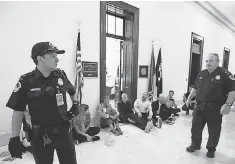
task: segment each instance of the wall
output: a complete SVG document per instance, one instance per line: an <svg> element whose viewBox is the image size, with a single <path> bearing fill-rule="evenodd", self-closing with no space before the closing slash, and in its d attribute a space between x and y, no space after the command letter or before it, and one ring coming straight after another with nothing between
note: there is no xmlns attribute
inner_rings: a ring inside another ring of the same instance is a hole
<svg viewBox="0 0 235 164"><path fill-rule="evenodd" d="M235 58L235 35L233 34L222 26L218 24L206 13L191 3L181 2L133 2L128 2L128 3L137 7L140 9L139 41L139 65L150 65L151 47L151 43L152 39L155 50L155 60L156 62L160 46L162 50L163 80L163 94L167 95L169 90L172 89L175 91L175 99L182 102L183 93L185 93L187 88L187 81L189 70L190 51L191 41L191 31L204 37L204 52L202 68L203 70L205 67L205 61L206 57L210 52L214 52L220 54L221 64L222 64L224 46L231 49L229 69L234 75L235 71L235 65L231 65ZM147 91L148 83L148 79L138 78L138 96L140 96L142 92Z"/></svg>
<svg viewBox="0 0 235 164"><path fill-rule="evenodd" d="M4 106L5 105L18 80L21 75L33 70L35 66L30 57L31 49L34 44L41 41L49 41L58 47L65 50L67 54L59 56L59 67L65 70L71 82L74 83L74 66L78 23L81 24L82 60L89 61L99 62L99 2L0 2L0 45L1 62L0 66L2 71L0 85L2 86L1 91L0 108L1 106L0 117L0 133L11 130L11 122L12 110ZM85 85L83 89L84 94L83 98L83 102L89 105L93 112L99 100L99 78L91 78L89 79L85 79Z"/></svg>

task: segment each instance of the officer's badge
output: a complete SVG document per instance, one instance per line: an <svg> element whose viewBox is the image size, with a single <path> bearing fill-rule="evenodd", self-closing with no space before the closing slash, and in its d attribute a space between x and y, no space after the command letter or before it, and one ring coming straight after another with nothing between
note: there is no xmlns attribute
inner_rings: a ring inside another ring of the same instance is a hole
<svg viewBox="0 0 235 164"><path fill-rule="evenodd" d="M58 84L59 86L63 86L63 81L60 77L58 80Z"/></svg>
<svg viewBox="0 0 235 164"><path fill-rule="evenodd" d="M22 83L18 82L15 87L14 90L14 92L16 92L21 88L21 84Z"/></svg>
<svg viewBox="0 0 235 164"><path fill-rule="evenodd" d="M214 78L217 80L220 80L220 75L218 75Z"/></svg>
<svg viewBox="0 0 235 164"><path fill-rule="evenodd" d="M202 78L203 77L199 77L200 81Z"/></svg>
<svg viewBox="0 0 235 164"><path fill-rule="evenodd" d="M235 80L235 77L232 75L231 75L228 77L232 80Z"/></svg>

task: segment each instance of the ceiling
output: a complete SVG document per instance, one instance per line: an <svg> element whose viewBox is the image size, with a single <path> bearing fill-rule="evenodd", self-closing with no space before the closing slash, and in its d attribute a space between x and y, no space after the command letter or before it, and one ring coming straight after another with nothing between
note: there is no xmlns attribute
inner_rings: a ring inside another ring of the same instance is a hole
<svg viewBox="0 0 235 164"><path fill-rule="evenodd" d="M227 18L235 27L235 2L233 1L209 1L209 3L222 13L226 18L227 16Z"/></svg>

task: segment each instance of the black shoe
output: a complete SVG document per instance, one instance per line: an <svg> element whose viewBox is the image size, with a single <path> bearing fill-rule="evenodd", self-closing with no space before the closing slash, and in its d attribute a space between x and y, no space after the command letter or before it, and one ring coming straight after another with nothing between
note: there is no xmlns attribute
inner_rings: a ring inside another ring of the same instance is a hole
<svg viewBox="0 0 235 164"><path fill-rule="evenodd" d="M179 114L174 114L174 116L179 116Z"/></svg>
<svg viewBox="0 0 235 164"><path fill-rule="evenodd" d="M99 136L94 136L93 138L92 136L92 141L96 141L101 139L100 138Z"/></svg>
<svg viewBox="0 0 235 164"><path fill-rule="evenodd" d="M214 158L215 157L215 153L214 152L210 152L208 151L206 155L208 158Z"/></svg>
<svg viewBox="0 0 235 164"><path fill-rule="evenodd" d="M196 150L200 150L200 148L191 146L190 146L185 149L189 152L194 152Z"/></svg>

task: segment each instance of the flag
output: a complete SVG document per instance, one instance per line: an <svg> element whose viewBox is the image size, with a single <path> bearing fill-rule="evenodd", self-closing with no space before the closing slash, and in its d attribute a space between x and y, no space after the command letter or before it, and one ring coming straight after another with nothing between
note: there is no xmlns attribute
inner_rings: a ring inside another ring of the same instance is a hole
<svg viewBox="0 0 235 164"><path fill-rule="evenodd" d="M161 47L159 50L158 57L156 65L156 84L157 90L157 94L158 98L160 93L161 94L163 89L162 82L163 78L162 80L162 66L161 51Z"/></svg>
<svg viewBox="0 0 235 164"><path fill-rule="evenodd" d="M154 48L152 45L151 59L150 66L150 70L149 81L148 88L149 100L152 101L154 92L154 77L156 73L155 70L156 72L155 67L155 61L154 52Z"/></svg>
<svg viewBox="0 0 235 164"><path fill-rule="evenodd" d="M77 101L78 99L81 105L82 99L82 88L84 85L83 72L82 68L81 51L80 33L80 28L78 31L77 42L76 49L76 53L75 70L75 86L77 97Z"/></svg>

